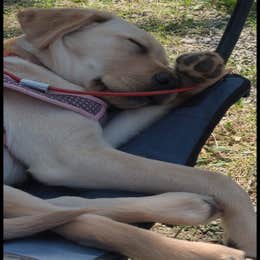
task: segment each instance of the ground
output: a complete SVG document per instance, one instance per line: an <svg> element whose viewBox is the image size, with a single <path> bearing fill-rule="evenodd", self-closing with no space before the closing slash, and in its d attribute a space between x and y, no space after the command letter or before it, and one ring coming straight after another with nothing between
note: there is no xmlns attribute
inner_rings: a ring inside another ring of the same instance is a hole
<svg viewBox="0 0 260 260"><path fill-rule="evenodd" d="M142 1L134 0L104 0L100 1L90 0L4 0L4 38L8 38L21 34L15 18L16 11L26 7L83 7L100 8L112 11L129 21L152 33L165 47L172 64L177 56L186 52L203 50L214 50L221 36L236 1L232 0L222 0L218 1L210 0L183 0L177 1L165 0L161 1L151 0ZM231 107L207 141L200 154L196 167L210 170L216 172L220 172L233 178L248 192L254 204L256 204L256 3L254 2L251 12L239 40L227 65L232 68L234 73L238 73L249 79L252 84L251 96L243 98ZM222 229L218 220L207 225L198 227L186 226L169 227L156 223L152 229L167 236L182 239L208 241L222 243Z"/></svg>

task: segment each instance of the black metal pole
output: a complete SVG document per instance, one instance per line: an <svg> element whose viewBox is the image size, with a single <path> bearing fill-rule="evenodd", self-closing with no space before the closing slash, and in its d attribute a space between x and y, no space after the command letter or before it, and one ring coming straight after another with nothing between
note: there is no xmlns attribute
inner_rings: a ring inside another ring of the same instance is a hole
<svg viewBox="0 0 260 260"><path fill-rule="evenodd" d="M249 12L254 0L238 0L231 16L225 30L223 35L217 47L216 52L217 52L222 56L225 61L226 62L227 62L239 38L240 34L242 30Z"/></svg>

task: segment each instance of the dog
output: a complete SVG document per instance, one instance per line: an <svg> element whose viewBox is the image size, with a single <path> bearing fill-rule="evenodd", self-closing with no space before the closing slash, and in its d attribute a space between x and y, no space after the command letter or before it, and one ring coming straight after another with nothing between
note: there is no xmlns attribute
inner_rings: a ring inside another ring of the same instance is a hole
<svg viewBox="0 0 260 260"><path fill-rule="evenodd" d="M6 41L4 45L7 56L4 60L5 70L20 77L45 82L53 86L72 90L141 91L167 89L176 81L181 88L195 83L197 88L189 92L155 97L103 97L108 104L124 110L103 129L99 122L84 117L77 113L42 101L6 88L4 90L4 123L6 146L4 150L4 238L8 239L30 235L45 230L50 229L64 237L81 244L118 252L134 259L201 259L244 259L248 257L256 257L256 228L255 213L249 197L245 191L229 177L203 170L139 157L119 151L115 148L138 131L164 114L171 108L180 104L222 78L227 72L220 56L214 52L190 53L178 57L174 68L170 67L163 47L148 33L110 13L91 9L42 9L32 8L18 12L18 19L24 34L19 37ZM195 225L204 223L221 216L224 226L227 246L208 243L183 241L164 237L158 234L129 225L129 223L146 222L161 222L169 224L188 224ZM36 197L11 186L23 181L29 173L40 182L50 185L58 185L76 188L101 189L113 189L147 193L144 197L101 199L92 200L68 196L45 200ZM125 128L119 131L118 126L120 122L127 122L136 129Z"/></svg>

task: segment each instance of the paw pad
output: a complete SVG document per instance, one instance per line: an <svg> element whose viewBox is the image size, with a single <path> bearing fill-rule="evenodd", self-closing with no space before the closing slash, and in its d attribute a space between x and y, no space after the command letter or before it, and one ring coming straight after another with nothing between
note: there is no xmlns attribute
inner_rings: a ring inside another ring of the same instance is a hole
<svg viewBox="0 0 260 260"><path fill-rule="evenodd" d="M200 53L190 53L182 55L176 59L176 72L181 80L184 82L189 82L197 84L202 83L206 83L206 82L219 77L223 73L224 67L224 62L222 58L217 53L213 52L202 52Z"/></svg>
<svg viewBox="0 0 260 260"><path fill-rule="evenodd" d="M214 60L210 58L207 58L203 60L196 64L194 67L195 70L202 73L207 73L210 69L211 71L212 67L216 64L214 64Z"/></svg>

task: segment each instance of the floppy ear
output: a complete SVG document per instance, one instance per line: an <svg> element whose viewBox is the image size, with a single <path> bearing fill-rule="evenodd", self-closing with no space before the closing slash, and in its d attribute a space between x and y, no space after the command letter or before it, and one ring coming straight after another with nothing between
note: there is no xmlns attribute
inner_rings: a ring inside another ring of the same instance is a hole
<svg viewBox="0 0 260 260"><path fill-rule="evenodd" d="M22 29L25 34L27 39L37 48L43 48L48 47L49 44L58 38L83 26L88 25L95 22L99 23L107 21L112 18L112 15L108 13L90 9L56 8L47 9L35 8L29 8L31 9L26 9L18 13L17 17Z"/></svg>

